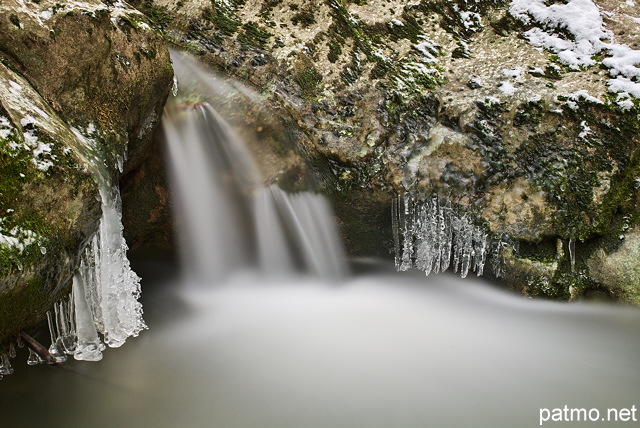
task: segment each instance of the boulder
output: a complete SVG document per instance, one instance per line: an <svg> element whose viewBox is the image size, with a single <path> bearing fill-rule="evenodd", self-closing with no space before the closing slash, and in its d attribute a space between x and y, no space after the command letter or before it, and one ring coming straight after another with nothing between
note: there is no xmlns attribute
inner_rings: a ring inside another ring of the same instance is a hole
<svg viewBox="0 0 640 428"><path fill-rule="evenodd" d="M95 233L101 214L96 171L101 168L116 179L119 172L136 168L151 149L153 130L157 124L172 81L172 71L167 50L157 33L149 27L143 15L126 5L89 0L69 3L58 3L51 1L27 2L7 0L0 5L0 344L14 339L20 330L28 330L38 325L55 302L69 292L72 277L88 239Z"/></svg>
<svg viewBox="0 0 640 428"><path fill-rule="evenodd" d="M527 295L571 300L587 295L609 295L637 303L638 282L620 288L621 275L605 278L602 272L620 256L637 266L632 257L637 240L627 234L638 222L639 125L638 13L632 4L605 0L573 0L562 2L480 0L353 1L341 0L283 2L278 0L184 2L169 0L134 2L168 38L224 72L251 83L276 105L285 106L303 133L297 145L309 159L318 159L326 191L333 196L352 255L387 254L391 246L390 201L398 194L408 193L419 199L437 196L473 218L476 225L492 236L505 237L509 248L500 255L504 282Z"/></svg>

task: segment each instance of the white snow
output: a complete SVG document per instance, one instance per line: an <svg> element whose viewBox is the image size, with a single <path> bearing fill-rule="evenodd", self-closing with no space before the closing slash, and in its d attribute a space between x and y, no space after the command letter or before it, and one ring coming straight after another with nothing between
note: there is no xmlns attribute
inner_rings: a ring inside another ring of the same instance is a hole
<svg viewBox="0 0 640 428"><path fill-rule="evenodd" d="M414 48L423 55L422 62L437 62L436 56L439 51L440 47L438 44L427 39L422 39L424 40L414 45Z"/></svg>
<svg viewBox="0 0 640 428"><path fill-rule="evenodd" d="M604 101L601 100L595 97L590 95L586 90L580 90L572 93L568 95L568 99L566 103L571 109L576 110L578 107L577 101L581 101L581 100L597 104L605 105Z"/></svg>
<svg viewBox="0 0 640 428"><path fill-rule="evenodd" d="M11 125L10 121L6 117L0 116L0 139L5 139L12 133L14 129Z"/></svg>
<svg viewBox="0 0 640 428"><path fill-rule="evenodd" d="M587 125L586 121L582 121L580 124L580 126L582 130L579 135L579 138L584 139L590 134L592 133L591 130L591 128Z"/></svg>
<svg viewBox="0 0 640 428"><path fill-rule="evenodd" d="M558 3L547 6L544 0L512 0L510 7L510 14L527 24L536 23L541 25L523 33L532 45L546 48L557 54L560 61L573 69L581 69L595 64L594 55L604 52L610 56L601 61L609 70L612 79L607 83L612 92L625 92L640 98L640 84L630 80L640 78L640 51L632 49L628 46L614 43L612 33L604 27L600 11L592 0L570 0L565 4ZM566 31L572 35L573 41L566 38Z"/></svg>
<svg viewBox="0 0 640 428"><path fill-rule="evenodd" d="M616 104L624 111L631 110L629 109L633 108L634 104L632 100L628 98L624 98L616 101Z"/></svg>
<svg viewBox="0 0 640 428"><path fill-rule="evenodd" d="M502 69L503 76L504 75L508 77L511 77L517 80L521 80L523 76L524 68L522 67L516 67L512 69Z"/></svg>
<svg viewBox="0 0 640 428"><path fill-rule="evenodd" d="M3 230L0 219L0 247L17 249L19 252L23 252L25 248L34 243L40 238L35 232L21 228L16 226L7 231Z"/></svg>
<svg viewBox="0 0 640 428"><path fill-rule="evenodd" d="M465 11L460 12L460 16L464 25L466 29L475 30L481 29L483 27L482 22L481 15L475 12Z"/></svg>
<svg viewBox="0 0 640 428"><path fill-rule="evenodd" d="M516 92L518 90L508 81L504 81L499 85L498 89L502 92L508 95L510 95Z"/></svg>

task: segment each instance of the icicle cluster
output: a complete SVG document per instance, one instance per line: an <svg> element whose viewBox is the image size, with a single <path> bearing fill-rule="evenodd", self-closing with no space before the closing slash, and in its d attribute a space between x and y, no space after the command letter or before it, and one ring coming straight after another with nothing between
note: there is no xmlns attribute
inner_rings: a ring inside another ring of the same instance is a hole
<svg viewBox="0 0 640 428"><path fill-rule="evenodd" d="M142 306L138 299L140 295L140 279L131 268L126 256L127 246L123 236L123 228L121 222L121 203L118 189L109 187L102 181L100 190L103 215L100 221L99 229L85 249L80 266L73 279L73 286L71 296L55 304L53 312L47 313L51 342L48 351L57 363L66 361L68 355L73 355L76 360L97 361L102 359L102 351L106 348L105 343L111 347L120 347L129 336L137 336L146 326L142 317ZM13 372L7 354L0 354L0 377ZM30 348L27 364L34 365L47 362ZM103 334L104 344L101 339L98 333Z"/></svg>
<svg viewBox="0 0 640 428"><path fill-rule="evenodd" d="M51 344L48 351L57 363L63 362L67 359L66 355L73 355L77 349L77 339L74 315L73 291L71 297L54 304L54 312L47 312L47 318L50 332ZM30 366L44 362L41 357L30 349L30 354L27 362Z"/></svg>
<svg viewBox="0 0 640 428"><path fill-rule="evenodd" d="M13 373L13 369L9 361L9 357L14 358L16 354L15 347L11 344L9 350L9 354L1 353L0 356L0 381L4 375L8 375Z"/></svg>
<svg viewBox="0 0 640 428"><path fill-rule="evenodd" d="M413 268L425 271L426 274L443 272L451 267L464 278L472 270L479 276L483 274L487 258L490 256L495 275L500 277L499 265L500 251L506 244L506 239L496 239L489 237L483 229L473 223L471 217L453 208L449 202L442 201L436 196L422 200L416 199L407 193L392 201L392 217L394 236L396 269L404 271Z"/></svg>
<svg viewBox="0 0 640 428"><path fill-rule="evenodd" d="M119 194L116 189L102 188L101 192L103 203L103 213L98 232L87 247L78 272L74 277L73 288L76 327L78 343L74 358L82 360L98 360L102 357L101 352L104 348L98 336L98 332L103 334L105 343L111 347L120 347L129 336L137 336L146 326L142 318L142 306L138 299L140 295L140 279L130 267L126 254L127 246L123 236Z"/></svg>

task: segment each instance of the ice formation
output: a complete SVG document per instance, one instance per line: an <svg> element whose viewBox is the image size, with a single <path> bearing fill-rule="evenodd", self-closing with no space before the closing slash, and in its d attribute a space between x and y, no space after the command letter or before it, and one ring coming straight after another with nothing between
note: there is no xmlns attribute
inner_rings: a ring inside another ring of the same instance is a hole
<svg viewBox="0 0 640 428"><path fill-rule="evenodd" d="M97 361L102 359L102 351L106 348L105 343L111 347L120 347L128 337L137 336L146 326L142 317L142 305L138 301L140 294L140 279L131 268L126 256L127 246L123 236L123 230L121 222L121 203L118 189L109 187L108 180L99 174L101 184L100 191L103 212L98 231L92 238L83 253L79 269L74 276L71 295L55 304L53 310L47 313L47 318L51 342L48 352L57 364L66 361L68 355L73 355L76 360ZM0 354L0 375L12 373L7 354ZM34 365L47 362L30 348L27 364Z"/></svg>
<svg viewBox="0 0 640 428"><path fill-rule="evenodd" d="M489 256L496 276L500 276L499 264L500 250L509 243L506 237L496 238L491 237L480 227L475 224L470 216L435 196L420 200L406 193L393 200L392 209L392 219L397 269L403 271L413 268L423 270L426 274L443 272L451 267L464 278L472 270L479 276L483 274L485 265Z"/></svg>
<svg viewBox="0 0 640 428"><path fill-rule="evenodd" d="M58 337L67 353L73 353L76 360L101 360L101 352L104 348L97 333L102 333L105 343L111 347L120 347L128 337L137 336L146 326L142 318L142 306L138 299L140 295L140 279L130 267L126 254L127 246L123 236L123 230L121 222L121 205L118 188L110 188L103 183L100 190L103 214L98 231L86 248L79 270L73 279L73 296L77 342L76 350L68 337L74 326L63 317L58 318L61 333ZM65 311L59 310L64 315Z"/></svg>

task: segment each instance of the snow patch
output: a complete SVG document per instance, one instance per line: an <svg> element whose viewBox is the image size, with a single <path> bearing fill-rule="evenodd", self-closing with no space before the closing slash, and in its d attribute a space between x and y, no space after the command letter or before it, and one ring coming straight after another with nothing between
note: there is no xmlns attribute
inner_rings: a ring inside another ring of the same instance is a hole
<svg viewBox="0 0 640 428"><path fill-rule="evenodd" d="M16 226L7 231L3 229L2 224L0 219L0 247L16 250L22 253L29 246L35 243L39 240L39 235L32 231Z"/></svg>
<svg viewBox="0 0 640 428"><path fill-rule="evenodd" d="M584 101L602 105L606 104L605 102L596 97L592 96L585 90L579 90L568 95L566 103L572 110L578 110L578 101Z"/></svg>
<svg viewBox="0 0 640 428"><path fill-rule="evenodd" d="M498 88L500 91L508 95L510 95L516 92L518 90L508 81L503 81Z"/></svg>
<svg viewBox="0 0 640 428"><path fill-rule="evenodd" d="M523 76L524 71L524 67L516 67L512 69L502 69L503 76L504 75L508 77L511 77L517 80L521 80Z"/></svg>
<svg viewBox="0 0 640 428"><path fill-rule="evenodd" d="M547 6L545 0L512 0L509 11L512 15L526 24L538 23L541 27L535 27L523 33L532 45L545 48L557 54L559 61L576 70L596 64L595 55L604 52L610 57L603 59L602 64L609 68L609 73L614 78L607 83L611 92L625 92L640 98L640 84L636 82L640 77L640 51L632 49L628 46L614 43L612 32L606 29L602 20L601 12L592 0L569 0L565 3L558 3Z"/></svg>

